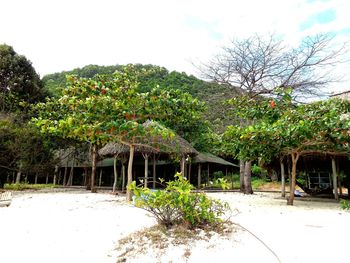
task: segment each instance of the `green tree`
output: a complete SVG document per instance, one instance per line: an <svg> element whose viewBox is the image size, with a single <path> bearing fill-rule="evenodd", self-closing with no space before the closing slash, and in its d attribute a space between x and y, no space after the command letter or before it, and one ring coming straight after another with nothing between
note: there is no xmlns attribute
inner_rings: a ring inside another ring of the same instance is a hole
<svg viewBox="0 0 350 263"><path fill-rule="evenodd" d="M332 100L323 101L307 104L303 104L287 109L279 114L278 118L268 118L244 128L230 127L226 133L227 139L227 148L237 150L233 153L241 156L239 157L249 159L258 157L267 160L282 156L290 156L292 163L292 173L290 195L288 200L288 204L292 205L294 200L294 194L296 178L296 168L299 157L303 155L318 154L325 154L333 157L339 155L349 156L350 152L350 102L345 100L331 99Z"/></svg>
<svg viewBox="0 0 350 263"><path fill-rule="evenodd" d="M30 61L23 56L16 53L12 47L5 44L0 45L0 111L12 112L18 110L19 106L19 102L23 101L29 103L34 103L43 99L47 94L41 81L39 76L35 71Z"/></svg>
<svg viewBox="0 0 350 263"><path fill-rule="evenodd" d="M183 123L198 118L202 105L198 100L194 99L189 95L178 91L169 92L156 88L146 92L141 92L138 80L140 76L140 72L130 65L110 76L97 76L93 79L85 79L72 76L68 78L69 84L63 91L63 97L48 99L46 103L41 103L36 106L38 116L33 120L43 133L48 133L54 135L91 143L92 147L92 167L91 190L95 192L94 182L96 167L96 161L97 147L111 141L122 143L130 146L130 155L128 171L128 185L132 179L132 173L133 152L136 145L145 144L144 139L154 136L171 136L172 132L157 125L144 125L145 122L150 120L163 122L168 124ZM126 198L131 199L129 191Z"/></svg>

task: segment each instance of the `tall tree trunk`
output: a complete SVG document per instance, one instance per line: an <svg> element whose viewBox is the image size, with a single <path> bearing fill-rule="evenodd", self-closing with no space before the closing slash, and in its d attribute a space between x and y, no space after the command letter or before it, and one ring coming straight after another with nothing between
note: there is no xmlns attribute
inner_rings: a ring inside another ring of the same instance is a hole
<svg viewBox="0 0 350 263"><path fill-rule="evenodd" d="M198 163L198 186L197 186L199 190L201 187L201 165L202 164Z"/></svg>
<svg viewBox="0 0 350 263"><path fill-rule="evenodd" d="M68 167L66 164L64 171L64 173L62 185L65 186L66 186L67 182L66 181L67 179Z"/></svg>
<svg viewBox="0 0 350 263"><path fill-rule="evenodd" d="M56 165L55 168L54 172L53 185L56 185L57 184L57 180L59 167Z"/></svg>
<svg viewBox="0 0 350 263"><path fill-rule="evenodd" d="M35 174L35 179L34 184L37 184L38 182L38 173Z"/></svg>
<svg viewBox="0 0 350 263"><path fill-rule="evenodd" d="M245 162L242 160L239 161L240 169L240 192L244 193L245 186L244 184L244 180L245 166Z"/></svg>
<svg viewBox="0 0 350 263"><path fill-rule="evenodd" d="M125 177L126 177L125 174L126 176L125 171L125 164L126 163L122 162L122 192L126 191L125 190L125 180L126 182Z"/></svg>
<svg viewBox="0 0 350 263"><path fill-rule="evenodd" d="M48 174L47 176L46 174L46 184L48 184L49 178Z"/></svg>
<svg viewBox="0 0 350 263"><path fill-rule="evenodd" d="M135 146L134 145L130 145L130 151L128 166L128 173L127 188L126 197L127 201L131 201L132 199L132 194L130 189L129 188L132 182L132 167L133 163L134 151Z"/></svg>
<svg viewBox="0 0 350 263"><path fill-rule="evenodd" d="M157 188L156 187L156 157L154 153L153 158L153 184L152 182L153 186L153 189Z"/></svg>
<svg viewBox="0 0 350 263"><path fill-rule="evenodd" d="M16 180L16 184L19 184L21 179L21 171L18 171L17 173Z"/></svg>
<svg viewBox="0 0 350 263"><path fill-rule="evenodd" d="M280 161L281 177L281 196L284 197L285 197L285 172L284 163L282 159Z"/></svg>
<svg viewBox="0 0 350 263"><path fill-rule="evenodd" d="M293 205L294 200L294 196L296 181L296 174L297 162L299 158L299 153L293 153L291 154L292 164L292 171L291 176L290 189L290 193L289 198L287 202L287 205Z"/></svg>
<svg viewBox="0 0 350 263"><path fill-rule="evenodd" d="M91 191L92 193L96 193L97 191L95 187L96 170L97 162L97 149L96 144L93 144L92 147L92 163L91 178L90 185Z"/></svg>
<svg viewBox="0 0 350 263"><path fill-rule="evenodd" d="M114 166L113 164L114 171L114 175L113 190L112 189L113 193L116 193L116 189L118 177L117 166L117 158L115 155L114 160Z"/></svg>
<svg viewBox="0 0 350 263"><path fill-rule="evenodd" d="M252 163L251 161L247 161L245 162L244 177L244 194L253 194L252 186L251 183L251 169Z"/></svg>
<svg viewBox="0 0 350 263"><path fill-rule="evenodd" d="M332 171L333 187L334 197L337 201L339 198L338 193L337 180L338 174L337 176L336 162L334 156L332 159Z"/></svg>

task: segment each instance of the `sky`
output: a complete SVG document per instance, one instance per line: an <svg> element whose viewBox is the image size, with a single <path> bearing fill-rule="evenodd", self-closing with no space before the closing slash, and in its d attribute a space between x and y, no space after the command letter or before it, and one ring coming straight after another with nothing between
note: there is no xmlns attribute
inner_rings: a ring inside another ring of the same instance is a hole
<svg viewBox="0 0 350 263"><path fill-rule="evenodd" d="M91 64L110 65L134 63L151 64L163 66L170 70L175 70L199 76L198 71L194 65L208 61L233 39L249 37L254 34L277 34L290 46L297 46L302 38L320 33L332 33L336 45L350 40L350 1L344 0L214 0L210 1L204 0L123 0L0 0L0 44L5 43L12 46L16 52L27 57L40 75L69 70ZM344 81L333 85L332 89L336 92L350 89L350 78L345 77ZM337 73L346 76L350 71L350 62L336 69Z"/></svg>

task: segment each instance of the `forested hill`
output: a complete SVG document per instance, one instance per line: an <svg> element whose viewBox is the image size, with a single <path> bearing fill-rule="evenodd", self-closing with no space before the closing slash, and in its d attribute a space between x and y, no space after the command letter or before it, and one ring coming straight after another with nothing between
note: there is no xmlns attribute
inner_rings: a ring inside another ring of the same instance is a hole
<svg viewBox="0 0 350 263"><path fill-rule="evenodd" d="M228 99L235 95L235 91L228 87L214 83L204 81L199 79L192 75L188 75L182 71L182 73L175 71L169 72L166 68L152 65L144 65L136 64L135 67L141 70L144 68L151 70L152 73L140 80L141 88L148 90L158 85L162 88L167 89L179 89L189 93L194 97L206 102L207 106L206 119L212 123L215 130L219 132L223 130L225 125L230 124L225 113L225 108L222 103L224 99ZM66 83L66 75L76 75L80 77L90 78L95 76L97 74L111 74L122 67L121 65L109 66L88 65L82 68L77 68L70 71L65 71L58 73L50 74L43 77L43 81L45 86L51 93L55 95L59 94L60 87L64 87Z"/></svg>

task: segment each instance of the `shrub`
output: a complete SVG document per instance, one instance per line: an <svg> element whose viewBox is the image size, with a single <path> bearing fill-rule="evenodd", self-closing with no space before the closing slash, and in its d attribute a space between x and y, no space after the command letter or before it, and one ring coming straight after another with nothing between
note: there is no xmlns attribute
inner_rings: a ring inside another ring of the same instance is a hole
<svg viewBox="0 0 350 263"><path fill-rule="evenodd" d="M209 198L203 193L194 193L190 191L194 188L187 180L185 180L180 172L175 175L176 180L168 182L166 188L163 190L151 190L147 188L143 188L137 187L135 181L131 186L135 196L134 200L136 206L145 209L154 215L159 224L166 226L168 228L172 226L182 224L189 228L202 227L209 225L214 225L223 222L221 218L229 208L228 204Z"/></svg>
<svg viewBox="0 0 350 263"><path fill-rule="evenodd" d="M340 201L340 205L342 209L346 210L350 210L350 202L346 200L342 199Z"/></svg>

